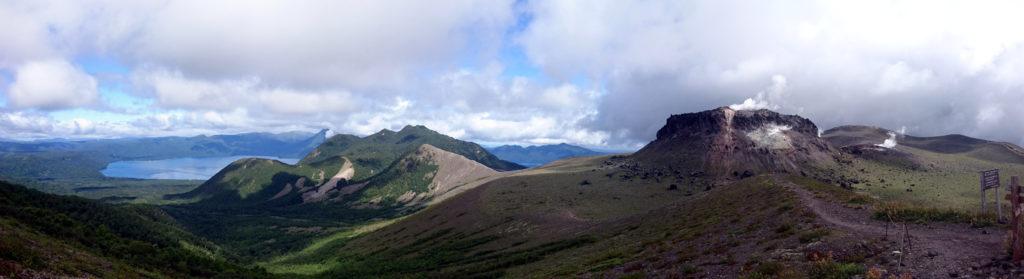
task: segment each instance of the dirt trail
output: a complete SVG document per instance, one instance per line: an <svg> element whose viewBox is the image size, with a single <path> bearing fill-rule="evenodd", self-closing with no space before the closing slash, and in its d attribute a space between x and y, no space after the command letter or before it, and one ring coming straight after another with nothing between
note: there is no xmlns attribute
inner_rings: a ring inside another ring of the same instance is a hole
<svg viewBox="0 0 1024 279"><path fill-rule="evenodd" d="M1004 257L1003 242L1006 231L998 228L977 229L965 224L932 223L924 225L906 224L912 244L903 251L905 266L918 278L945 278L967 276L981 271L971 269L990 267ZM902 224L892 224L872 219L869 210L851 208L816 197L815 194L783 178L776 177L775 181L797 194L804 204L816 214L818 218L834 228L857 235L880 238L886 237L888 224L888 240L897 244L892 247L898 247L904 231Z"/></svg>

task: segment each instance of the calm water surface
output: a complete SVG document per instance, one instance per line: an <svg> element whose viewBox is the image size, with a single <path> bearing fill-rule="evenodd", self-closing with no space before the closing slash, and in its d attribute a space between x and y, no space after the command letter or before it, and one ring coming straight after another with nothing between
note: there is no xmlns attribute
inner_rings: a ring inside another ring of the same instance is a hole
<svg viewBox="0 0 1024 279"><path fill-rule="evenodd" d="M187 179L206 180L231 163L242 158L259 158L274 159L289 164L296 164L300 159L295 159L260 156L231 156L229 157L191 158L182 158L147 161L120 161L109 164L106 168L101 171L107 177L150 179Z"/></svg>

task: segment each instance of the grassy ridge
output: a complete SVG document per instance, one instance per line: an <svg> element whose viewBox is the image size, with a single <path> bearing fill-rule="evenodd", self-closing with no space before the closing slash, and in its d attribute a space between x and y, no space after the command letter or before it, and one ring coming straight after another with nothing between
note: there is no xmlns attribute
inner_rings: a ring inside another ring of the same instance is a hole
<svg viewBox="0 0 1024 279"><path fill-rule="evenodd" d="M201 200L206 203L233 205L237 203L256 203L263 202L272 197L282 190L286 184L295 183L301 176L306 178L306 186L321 184L340 171L345 159L338 157L333 157L329 159L310 164L289 165L275 160L252 158L239 160L226 167L209 180L194 190L183 194L168 196L172 199L190 199Z"/></svg>

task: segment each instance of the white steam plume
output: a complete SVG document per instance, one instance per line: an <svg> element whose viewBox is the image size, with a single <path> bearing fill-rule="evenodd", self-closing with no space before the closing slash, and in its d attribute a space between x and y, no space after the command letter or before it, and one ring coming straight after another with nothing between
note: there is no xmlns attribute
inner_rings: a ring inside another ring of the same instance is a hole
<svg viewBox="0 0 1024 279"><path fill-rule="evenodd" d="M728 107L734 110L754 110L763 109L778 110L780 106L779 103L783 98L787 87L787 80L785 76L781 75L776 75L772 76L772 84L767 88L757 93L754 98L748 98L739 104L733 104Z"/></svg>
<svg viewBox="0 0 1024 279"><path fill-rule="evenodd" d="M876 144L876 146L891 149L896 147L897 143L896 137L896 133L890 132L888 133L889 137L889 138L885 140L880 144Z"/></svg>

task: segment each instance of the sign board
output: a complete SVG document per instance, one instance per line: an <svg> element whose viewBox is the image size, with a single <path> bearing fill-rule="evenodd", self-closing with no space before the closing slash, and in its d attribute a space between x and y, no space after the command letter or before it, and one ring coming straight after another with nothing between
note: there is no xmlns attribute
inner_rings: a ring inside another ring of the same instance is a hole
<svg viewBox="0 0 1024 279"><path fill-rule="evenodd" d="M1000 183L999 174L999 169L994 169L992 170L982 171L981 174L980 187L982 191L993 188L998 188Z"/></svg>
<svg viewBox="0 0 1024 279"><path fill-rule="evenodd" d="M1002 221L1002 209L999 197L999 190L1000 182L998 169L993 169L980 172L980 190L981 200L980 198L981 212L983 215L986 211L986 199L985 190L995 188L996 202L997 220Z"/></svg>

